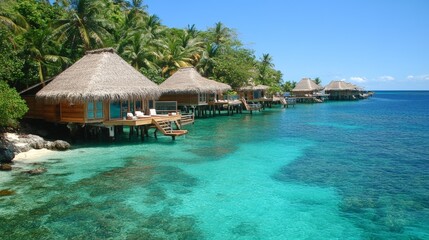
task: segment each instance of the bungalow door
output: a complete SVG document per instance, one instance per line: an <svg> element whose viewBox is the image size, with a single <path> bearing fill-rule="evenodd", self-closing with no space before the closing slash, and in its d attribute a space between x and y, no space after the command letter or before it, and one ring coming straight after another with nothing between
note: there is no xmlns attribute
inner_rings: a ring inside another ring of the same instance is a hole
<svg viewBox="0 0 429 240"><path fill-rule="evenodd" d="M262 98L262 92L259 90L255 90L253 93L253 99L257 99Z"/></svg>
<svg viewBox="0 0 429 240"><path fill-rule="evenodd" d="M119 101L115 102L110 102L109 109L109 119L121 119L121 102Z"/></svg>

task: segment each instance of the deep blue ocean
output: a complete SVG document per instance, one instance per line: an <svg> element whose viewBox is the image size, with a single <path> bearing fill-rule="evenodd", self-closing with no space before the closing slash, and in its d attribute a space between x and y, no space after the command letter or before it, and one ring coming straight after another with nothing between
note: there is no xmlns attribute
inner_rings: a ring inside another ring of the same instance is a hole
<svg viewBox="0 0 429 240"><path fill-rule="evenodd" d="M319 104L300 104L285 109L278 106L250 114L246 113L197 120L194 125L188 125L189 134L173 141L168 137L151 138L143 143L137 138L130 140L125 139L112 143L95 142L76 145L68 152L56 152L38 159L39 163L17 163L13 172L0 172L0 190L8 190L9 194L0 195L0 239L415 239L429 239L429 91L379 91L372 97L365 100L345 102L327 102ZM33 176L21 172L36 167L46 167L47 173Z"/></svg>

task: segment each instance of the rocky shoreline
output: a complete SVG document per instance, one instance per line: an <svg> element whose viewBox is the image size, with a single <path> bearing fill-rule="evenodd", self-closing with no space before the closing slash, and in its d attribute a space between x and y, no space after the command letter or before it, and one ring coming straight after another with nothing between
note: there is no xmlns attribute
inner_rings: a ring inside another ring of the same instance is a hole
<svg viewBox="0 0 429 240"><path fill-rule="evenodd" d="M27 152L33 149L47 149L57 151L64 151L70 149L71 145L67 142L62 140L49 141L37 135L28 134L4 133L0 141L0 171L12 171L13 160L16 154Z"/></svg>

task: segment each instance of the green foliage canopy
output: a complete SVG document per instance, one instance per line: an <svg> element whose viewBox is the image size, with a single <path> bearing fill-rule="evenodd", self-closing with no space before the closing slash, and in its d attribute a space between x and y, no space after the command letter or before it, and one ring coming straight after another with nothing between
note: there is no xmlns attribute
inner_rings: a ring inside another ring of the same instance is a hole
<svg viewBox="0 0 429 240"><path fill-rule="evenodd" d="M161 24L161 20L155 15L150 15L142 0L129 1L119 0L58 0L54 1L28 0L2 0L0 4L0 47L3 54L0 58L0 64L5 67L0 70L0 79L21 90L58 74L83 56L86 50L107 47L114 47L118 54L134 67L158 84L173 74L181 67L193 66L205 77L229 84L234 88L252 84L264 84L278 90L282 83L282 73L275 69L271 55L265 54L258 60L253 50L245 48L234 29L229 28L220 21L205 30L198 30L193 24L183 29L169 28Z"/></svg>
<svg viewBox="0 0 429 240"><path fill-rule="evenodd" d="M0 81L0 127L15 126L18 119L22 118L22 117L28 110L28 108L24 100L23 100L15 89L9 87L5 81Z"/></svg>

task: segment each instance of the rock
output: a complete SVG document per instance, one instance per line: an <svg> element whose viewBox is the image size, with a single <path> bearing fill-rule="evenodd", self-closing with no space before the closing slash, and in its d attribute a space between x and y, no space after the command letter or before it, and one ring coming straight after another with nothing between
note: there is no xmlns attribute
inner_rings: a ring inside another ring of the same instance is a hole
<svg viewBox="0 0 429 240"><path fill-rule="evenodd" d="M12 147L13 151L17 153L26 152L32 149L33 148L29 145L31 144L26 143L22 143L18 142L20 143L16 143L12 145Z"/></svg>
<svg viewBox="0 0 429 240"><path fill-rule="evenodd" d="M26 142L30 144L30 148L31 147L35 149L40 149L44 148L45 144L45 140L42 137L35 135L30 134L28 135L25 136L27 137L21 138L20 142Z"/></svg>
<svg viewBox="0 0 429 240"><path fill-rule="evenodd" d="M63 151L70 149L70 144L68 142L61 140L57 140L53 142L49 142L44 146L48 149L54 150Z"/></svg>
<svg viewBox="0 0 429 240"><path fill-rule="evenodd" d="M7 163L4 163L0 164L0 171L11 171L12 169L12 168L11 164Z"/></svg>
<svg viewBox="0 0 429 240"><path fill-rule="evenodd" d="M50 150L54 150L55 146L54 142L50 141L46 141L45 144L45 148L49 149Z"/></svg>
<svg viewBox="0 0 429 240"><path fill-rule="evenodd" d="M0 163L11 163L12 161L15 156L14 151L6 147L0 147Z"/></svg>
<svg viewBox="0 0 429 240"><path fill-rule="evenodd" d="M4 190L0 190L0 197L5 196L9 196L15 194L15 191L8 189L2 189Z"/></svg>
<svg viewBox="0 0 429 240"><path fill-rule="evenodd" d="M61 140L57 140L53 142L44 140L42 137L32 134L24 135L13 133L7 133L5 136L6 140L4 146L8 147L8 148L17 153L26 152L32 149L39 149L46 148L51 150L55 150L62 151L70 149L70 145L68 142Z"/></svg>
<svg viewBox="0 0 429 240"><path fill-rule="evenodd" d="M26 171L23 172L30 174L31 175L39 175L47 171L47 169L42 167L40 167L38 168Z"/></svg>
<svg viewBox="0 0 429 240"><path fill-rule="evenodd" d="M13 133L6 133L6 138L10 145L11 145L11 149L15 152L19 153L28 151L34 148L35 149L39 149L43 148L45 144L45 140L39 136L30 134L28 135L20 135Z"/></svg>

